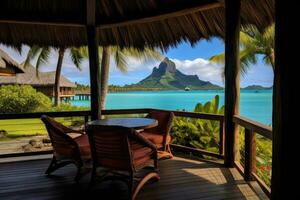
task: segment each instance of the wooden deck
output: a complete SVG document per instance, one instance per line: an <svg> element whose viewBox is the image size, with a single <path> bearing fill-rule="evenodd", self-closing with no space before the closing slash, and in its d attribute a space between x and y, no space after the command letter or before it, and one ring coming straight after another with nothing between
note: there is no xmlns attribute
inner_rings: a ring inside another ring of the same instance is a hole
<svg viewBox="0 0 300 200"><path fill-rule="evenodd" d="M205 200L222 199L267 199L255 182L249 183L244 181L236 169L231 169L223 168L219 165L202 162L183 158L175 157L175 159L159 161L160 175L162 180L147 184L138 195L138 199L144 200L161 199L173 199L177 200L186 199L201 199ZM52 177L45 176L44 172L51 160L47 160L24 161L20 162L0 163L0 200L13 199L36 199L40 200L45 199L124 199L127 193L126 188L121 182L113 181L109 181L101 183L88 190L89 175L85 176L77 185L73 180L75 173L75 167L71 165L65 167L55 172Z"/></svg>

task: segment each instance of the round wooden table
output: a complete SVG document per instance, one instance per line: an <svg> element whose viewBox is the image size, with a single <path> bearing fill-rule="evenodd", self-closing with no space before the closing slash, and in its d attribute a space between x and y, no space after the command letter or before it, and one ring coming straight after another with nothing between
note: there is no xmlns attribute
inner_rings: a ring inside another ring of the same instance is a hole
<svg viewBox="0 0 300 200"><path fill-rule="evenodd" d="M104 119L96 120L88 122L88 125L105 125L116 126L120 126L137 129L145 129L154 127L158 125L158 121L154 119L148 118L110 118L108 119Z"/></svg>

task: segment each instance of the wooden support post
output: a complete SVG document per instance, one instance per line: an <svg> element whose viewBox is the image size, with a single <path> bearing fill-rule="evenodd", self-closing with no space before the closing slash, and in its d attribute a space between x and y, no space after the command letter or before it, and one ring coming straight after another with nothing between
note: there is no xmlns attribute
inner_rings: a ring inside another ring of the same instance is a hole
<svg viewBox="0 0 300 200"><path fill-rule="evenodd" d="M295 18L298 14L298 7L294 6L287 6L285 0L277 0L275 3L276 8L275 39L275 66L273 92L273 119L272 123L273 129L273 136L272 169L271 192L271 200L292 199L299 195L298 183L291 183L290 180L297 182L299 181L300 174L299 165L297 161L299 157L299 140L296 135L299 133L299 106L299 72L297 72L299 64L298 57L298 52L291 48L291 45L296 48L299 43L299 37L300 31L290 24L297 20Z"/></svg>
<svg viewBox="0 0 300 200"><path fill-rule="evenodd" d="M91 103L91 119L93 120L100 119L101 115L100 102L100 69L99 60L98 47L98 43L96 37L96 28L93 26L89 26L87 27L88 45L89 57L90 73Z"/></svg>
<svg viewBox="0 0 300 200"><path fill-rule="evenodd" d="M256 137L255 133L251 130L247 129L245 129L245 160L244 175L244 179L247 181L255 180L251 174L256 172Z"/></svg>
<svg viewBox="0 0 300 200"><path fill-rule="evenodd" d="M240 74L239 43L240 21L240 0L226 0L225 3L226 15L225 13L226 21L225 52L225 165L228 167L234 167L234 162L239 151L238 138L238 131L233 121L233 117L235 114L239 114L239 106L240 90L239 86L240 78Z"/></svg>
<svg viewBox="0 0 300 200"><path fill-rule="evenodd" d="M86 16L87 24L86 31L87 29L88 49L89 57L90 73L91 103L91 120L101 119L100 98L100 68L99 61L98 42L96 24L96 1L94 0L87 0L86 3Z"/></svg>

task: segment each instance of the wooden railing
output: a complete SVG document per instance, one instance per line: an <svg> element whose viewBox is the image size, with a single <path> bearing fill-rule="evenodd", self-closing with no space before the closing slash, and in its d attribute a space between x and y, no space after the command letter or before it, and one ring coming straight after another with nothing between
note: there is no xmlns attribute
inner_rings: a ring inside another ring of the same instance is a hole
<svg viewBox="0 0 300 200"><path fill-rule="evenodd" d="M194 154L206 155L218 158L223 158L224 148L224 117L221 115L210 114L204 113L199 113L179 111L172 111L175 116L179 117L198 118L196 119L212 120L219 121L220 125L219 134L220 141L219 148L219 153L211 152L200 149L195 148L187 147L180 145L172 144L171 147L175 150L183 152L191 152ZM49 112L29 113L7 114L0 114L0 120L7 119L26 119L39 118L45 114L51 117L84 117L84 121L87 122L89 119L90 111L69 111L65 112ZM146 114L153 110L157 110L159 109L143 108L141 109L126 109L106 110L102 110L102 115L112 115L133 114Z"/></svg>
<svg viewBox="0 0 300 200"><path fill-rule="evenodd" d="M267 195L270 196L270 188L257 176L256 171L256 134L258 134L262 136L271 140L272 140L272 128L268 126L262 124L238 115L235 115L233 121L238 125L245 128L245 145L244 166L244 170L243 167L238 163L236 163L236 166L244 176L245 181L250 181L255 180L259 183L262 188Z"/></svg>

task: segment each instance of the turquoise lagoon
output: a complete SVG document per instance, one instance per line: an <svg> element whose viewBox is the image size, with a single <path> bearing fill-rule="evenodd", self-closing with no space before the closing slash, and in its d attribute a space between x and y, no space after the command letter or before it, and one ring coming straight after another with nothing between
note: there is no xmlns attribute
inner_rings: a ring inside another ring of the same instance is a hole
<svg viewBox="0 0 300 200"><path fill-rule="evenodd" d="M125 92L119 92L109 93L107 98L107 102L106 109L117 109L140 108L153 108L177 110L181 110L192 111L196 104L200 102L204 103L212 100L215 95L220 95L220 105L224 104L224 90L209 90L205 91L201 90L189 91L177 91L147 91ZM272 121L272 90L241 90L240 107L240 113L244 116L267 125L271 125ZM79 101L76 97L75 100L71 101L72 105L81 106L89 106L91 101L83 100Z"/></svg>

